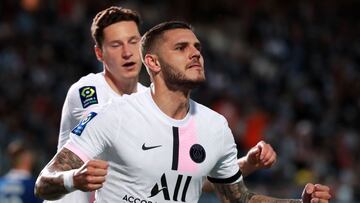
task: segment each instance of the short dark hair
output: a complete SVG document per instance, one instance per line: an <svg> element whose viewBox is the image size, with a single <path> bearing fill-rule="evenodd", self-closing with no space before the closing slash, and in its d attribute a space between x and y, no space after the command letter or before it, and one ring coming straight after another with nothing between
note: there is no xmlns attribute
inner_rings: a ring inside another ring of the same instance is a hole
<svg viewBox="0 0 360 203"><path fill-rule="evenodd" d="M135 11L128 9L120 7L113 6L99 12L94 18L91 27L91 31L92 37L94 41L97 45L101 47L104 38L103 34L103 30L108 26L121 21L134 21L139 27L140 21L140 17Z"/></svg>
<svg viewBox="0 0 360 203"><path fill-rule="evenodd" d="M143 36L141 40L141 52L143 60L145 56L145 55L152 50L155 43L163 34L166 31L176 29L186 29L193 30L193 29L191 25L185 22L181 21L167 21L169 22L164 22L157 25L152 28L146 32Z"/></svg>

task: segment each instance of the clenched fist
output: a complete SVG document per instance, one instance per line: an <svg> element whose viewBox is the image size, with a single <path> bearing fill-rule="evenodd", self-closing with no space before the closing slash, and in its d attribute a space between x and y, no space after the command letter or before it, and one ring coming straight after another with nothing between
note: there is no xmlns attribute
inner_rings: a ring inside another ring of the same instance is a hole
<svg viewBox="0 0 360 203"><path fill-rule="evenodd" d="M77 169L73 176L73 179L74 187L80 190L85 191L93 191L98 189L102 187L104 182L105 182L105 177L107 174L108 166L108 162L101 160L90 160L83 164L81 168Z"/></svg>
<svg viewBox="0 0 360 203"><path fill-rule="evenodd" d="M263 141L259 141L257 145L253 147L248 151L247 155L239 159L238 162L241 170L244 176L245 176L251 173L256 170L261 169L270 168L276 161L276 157L277 157L276 153L271 146L271 145Z"/></svg>
<svg viewBox="0 0 360 203"><path fill-rule="evenodd" d="M329 187L325 185L308 183L305 187L303 191L302 198L303 203L328 203L330 198L331 198L330 192L330 188Z"/></svg>

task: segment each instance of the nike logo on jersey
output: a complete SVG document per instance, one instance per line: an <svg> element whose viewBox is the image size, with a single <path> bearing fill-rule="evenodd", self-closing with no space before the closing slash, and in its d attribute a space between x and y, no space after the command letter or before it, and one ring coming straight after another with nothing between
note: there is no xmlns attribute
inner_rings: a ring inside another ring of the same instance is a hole
<svg viewBox="0 0 360 203"><path fill-rule="evenodd" d="M156 148L161 147L161 145L153 146L145 146L145 142L142 146L142 150L145 150L143 151L152 149Z"/></svg>

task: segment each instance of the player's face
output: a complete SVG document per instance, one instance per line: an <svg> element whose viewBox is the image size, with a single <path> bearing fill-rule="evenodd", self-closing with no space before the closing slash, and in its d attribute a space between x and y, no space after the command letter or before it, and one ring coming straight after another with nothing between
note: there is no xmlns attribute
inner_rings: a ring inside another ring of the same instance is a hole
<svg viewBox="0 0 360 203"><path fill-rule="evenodd" d="M200 52L201 48L200 42L192 31L187 29L176 29L167 31L163 35L163 40L160 40L159 49L159 60L161 67L162 73L164 80L168 86L177 87L183 87L193 88L205 81L204 65L204 61L202 56Z"/></svg>
<svg viewBox="0 0 360 203"><path fill-rule="evenodd" d="M122 21L111 25L107 27L103 30L104 38L102 48L101 50L102 54L102 61L105 65L106 71L110 73L113 77L119 80L124 79L129 79L136 78L139 74L141 67L141 63L139 51L139 43L141 37L136 24L134 21Z"/></svg>

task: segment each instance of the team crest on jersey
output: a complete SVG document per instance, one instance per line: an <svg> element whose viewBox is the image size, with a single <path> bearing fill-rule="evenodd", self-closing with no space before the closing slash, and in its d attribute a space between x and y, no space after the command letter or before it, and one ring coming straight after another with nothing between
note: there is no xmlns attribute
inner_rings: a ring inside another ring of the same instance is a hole
<svg viewBox="0 0 360 203"><path fill-rule="evenodd" d="M193 161L197 163L201 163L205 160L206 156L206 153L204 148L199 144L195 144L191 146L190 151L190 156Z"/></svg>
<svg viewBox="0 0 360 203"><path fill-rule="evenodd" d="M97 94L96 95L96 90L95 86L84 86L79 89L80 97L83 108L85 108L91 105L96 104L98 103Z"/></svg>
<svg viewBox="0 0 360 203"><path fill-rule="evenodd" d="M80 122L71 132L79 136L81 135L87 124L91 120L98 114L94 112L90 112L87 117Z"/></svg>

